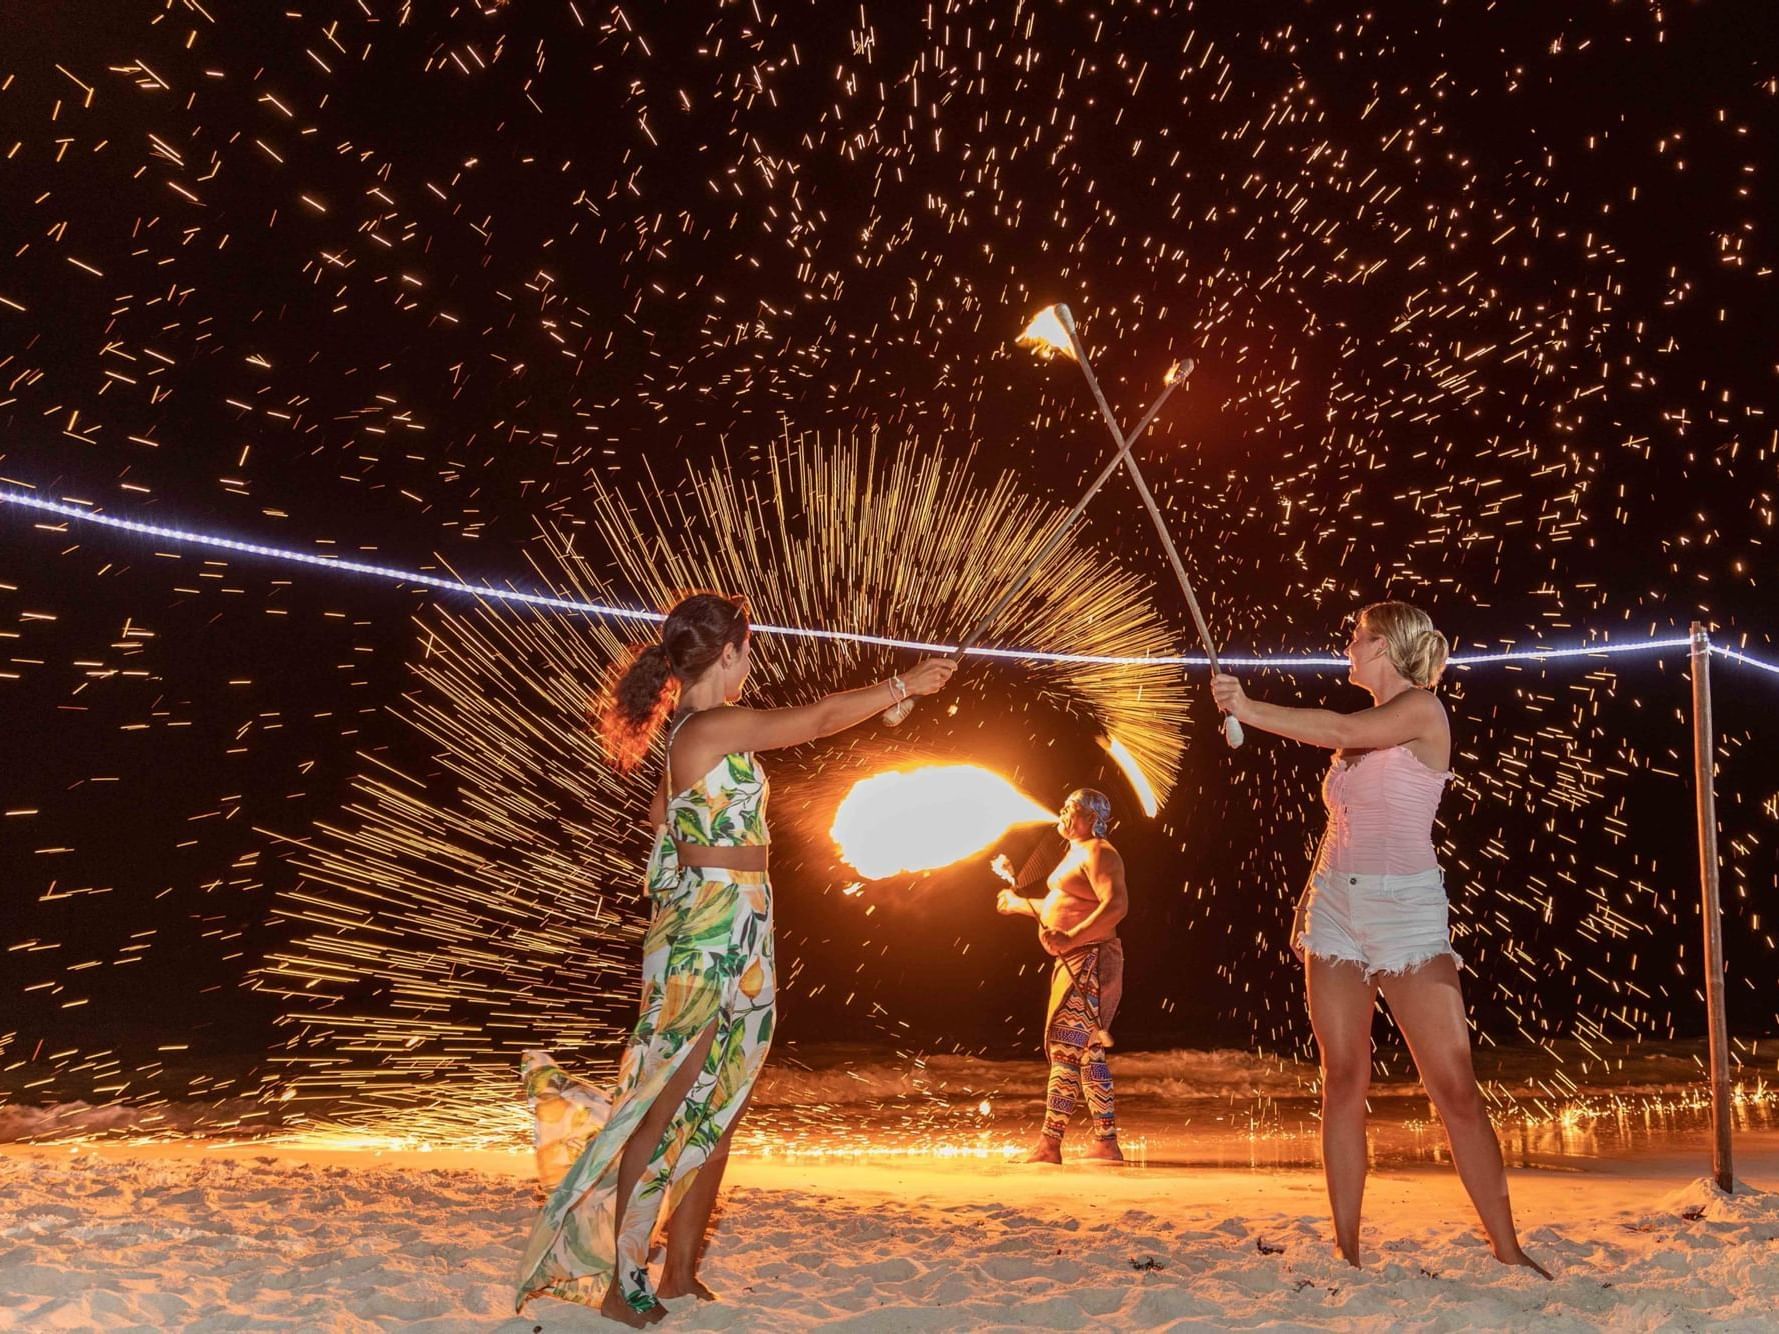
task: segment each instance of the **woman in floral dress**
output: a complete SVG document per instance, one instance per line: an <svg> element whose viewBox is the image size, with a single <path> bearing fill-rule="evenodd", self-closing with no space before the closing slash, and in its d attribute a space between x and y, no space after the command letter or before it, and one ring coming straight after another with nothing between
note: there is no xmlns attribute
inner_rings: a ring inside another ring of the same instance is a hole
<svg viewBox="0 0 1779 1334"><path fill-rule="evenodd" d="M792 708L759 710L735 706L750 667L751 637L743 600L698 593L681 601L666 618L661 643L643 650L619 677L601 723L608 750L620 770L633 771L647 755L658 727L668 724L667 761L651 813L657 834L646 877L653 915L643 943L641 1012L610 1097L570 1078L544 1053L528 1053L523 1076L538 1117L539 1166L551 1193L525 1252L517 1293L518 1307L540 1293L582 1302L633 1328L664 1318L660 1298L715 1296L697 1279L697 1268L731 1141L771 1042L776 1000L766 804L768 784L754 752L799 744L857 725L910 695L934 694L956 669L950 658L927 658L905 675ZM658 1288L648 1274L649 1245L664 1211L667 1216L665 1256Z"/></svg>

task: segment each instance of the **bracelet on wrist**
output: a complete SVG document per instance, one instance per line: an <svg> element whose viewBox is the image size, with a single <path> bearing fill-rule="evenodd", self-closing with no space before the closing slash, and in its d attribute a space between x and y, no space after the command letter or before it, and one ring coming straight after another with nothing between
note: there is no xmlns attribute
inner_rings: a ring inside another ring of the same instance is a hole
<svg viewBox="0 0 1779 1334"><path fill-rule="evenodd" d="M895 702L900 703L908 697L909 690L906 684L899 675L895 674L888 680Z"/></svg>

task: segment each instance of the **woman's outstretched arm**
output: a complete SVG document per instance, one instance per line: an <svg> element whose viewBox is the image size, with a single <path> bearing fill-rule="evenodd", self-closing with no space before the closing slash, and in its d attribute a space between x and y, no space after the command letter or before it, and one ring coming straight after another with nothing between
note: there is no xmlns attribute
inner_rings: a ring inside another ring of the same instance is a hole
<svg viewBox="0 0 1779 1334"><path fill-rule="evenodd" d="M851 728L883 712L902 697L888 680L864 687L830 694L808 705L777 709L728 708L708 710L708 717L699 719L700 743L724 752L768 750L797 745ZM931 695L943 687L955 671L958 663L949 657L926 658L900 677L910 695Z"/></svg>
<svg viewBox="0 0 1779 1334"><path fill-rule="evenodd" d="M1341 713L1326 709L1285 706L1247 697L1237 678L1223 673L1212 678L1212 693L1220 709L1232 713L1242 723L1298 741L1331 749L1369 750L1401 745L1438 734L1443 724L1443 711L1435 696L1424 690L1406 690L1382 705L1352 713Z"/></svg>

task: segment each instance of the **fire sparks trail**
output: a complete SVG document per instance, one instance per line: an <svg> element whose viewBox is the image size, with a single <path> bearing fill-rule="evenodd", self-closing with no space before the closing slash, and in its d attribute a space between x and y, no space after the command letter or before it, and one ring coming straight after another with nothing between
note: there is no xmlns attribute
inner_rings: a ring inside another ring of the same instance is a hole
<svg viewBox="0 0 1779 1334"><path fill-rule="evenodd" d="M651 600L670 601L675 589L712 586L746 593L765 619L853 630L896 625L910 638L933 642L978 617L1050 542L1063 517L1060 507L1030 505L1017 475L1005 472L986 485L970 482L970 459L947 463L916 448L807 441L767 451L746 483L728 466L678 492L646 491L630 499L596 486L589 514L619 579ZM1148 600L1149 583L1109 563L1088 545L1093 534L1078 528L1054 546L1026 590L987 629L1038 650L1165 654L1171 634ZM1077 700L1126 741L1155 788L1166 793L1179 770L1188 705L1187 689L1176 673L1158 662L1127 667L1092 661L1038 661L1030 666L1036 680ZM766 654L760 670L771 684L795 680L806 694L868 663L873 671L889 664L887 656L855 642L816 640L783 654ZM966 676L960 692L1005 690L1007 676Z"/></svg>
<svg viewBox="0 0 1779 1334"><path fill-rule="evenodd" d="M541 1043L563 1051L607 1051L632 1016L634 953L645 912L637 893L646 792L614 778L587 723L590 689L624 653L619 628L597 618L520 614L490 605L467 613L428 612L402 716L429 744L437 773L430 779L376 762L359 775L355 800L294 852L304 883L279 897L278 909L301 933L258 969L257 984L283 1000L288 1096L349 1131L500 1139L515 1132L508 1094L517 1051ZM680 493L600 491L591 514L630 597L665 606L678 588L709 586L745 591L760 614L854 625L895 614L917 631L936 625L945 610L988 600L1001 574L1047 538L1057 514L1024 498L1010 477L980 488L957 466L895 452L809 445L775 454L758 489L727 470ZM871 781L875 797L844 802L834 826L851 862L871 877L947 864L987 845L1014 822L1055 818L994 773L953 766ZM1044 588L1075 586L1076 596L1048 594L1019 610L1023 632L1055 644L1090 622L1108 642L1157 648L1166 638L1133 577L1066 543L1048 565ZM1052 663L1041 678L1112 724L1136 727L1164 777L1176 766L1185 699L1171 669ZM881 675L880 650L839 640L776 639L756 656L757 695L770 704L808 698L864 665ZM537 576L581 601L612 602L616 591L570 536L551 531ZM787 755L774 769L794 780L799 761Z"/></svg>
<svg viewBox="0 0 1779 1334"><path fill-rule="evenodd" d="M1015 825L1051 821L1056 817L1001 776L977 765L933 766L881 774L859 781L840 804L830 833L842 857L865 877L875 879L946 866L989 847Z"/></svg>
<svg viewBox="0 0 1779 1334"><path fill-rule="evenodd" d="M1117 764L1131 786L1146 816L1153 818L1160 808L1160 798L1126 745L1115 737L1101 737L1100 744Z"/></svg>

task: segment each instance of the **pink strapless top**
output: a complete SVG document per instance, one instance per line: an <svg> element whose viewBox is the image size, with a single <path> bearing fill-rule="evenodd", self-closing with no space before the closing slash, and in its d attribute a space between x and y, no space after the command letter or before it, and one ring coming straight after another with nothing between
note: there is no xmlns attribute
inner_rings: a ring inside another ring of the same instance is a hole
<svg viewBox="0 0 1779 1334"><path fill-rule="evenodd" d="M1409 875L1435 868L1438 864L1432 837L1433 822L1449 772L1433 771L1403 745L1369 751L1350 762L1333 762L1323 782L1323 796L1329 815L1327 830L1317 858L1316 870L1361 875Z"/></svg>

